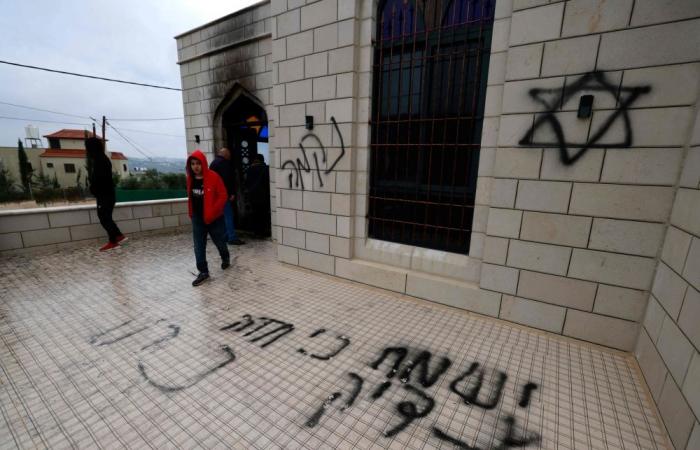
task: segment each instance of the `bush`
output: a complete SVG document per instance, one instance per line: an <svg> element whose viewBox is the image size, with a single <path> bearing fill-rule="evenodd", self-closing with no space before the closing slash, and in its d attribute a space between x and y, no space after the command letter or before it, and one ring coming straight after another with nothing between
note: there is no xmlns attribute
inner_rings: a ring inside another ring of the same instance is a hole
<svg viewBox="0 0 700 450"><path fill-rule="evenodd" d="M148 169L143 175L137 176L132 176L122 179L118 187L125 190L133 190L142 189L151 190L174 189L186 189L186 174L168 173L162 174L153 169Z"/></svg>
<svg viewBox="0 0 700 450"><path fill-rule="evenodd" d="M64 200L63 190L59 188L50 188L37 189L33 192L34 196L34 200L38 203L43 203L43 204L58 200Z"/></svg>
<svg viewBox="0 0 700 450"><path fill-rule="evenodd" d="M134 176L130 176L132 177L128 177L121 181L120 185L118 187L122 189L128 190L132 190L139 189L139 180Z"/></svg>
<svg viewBox="0 0 700 450"><path fill-rule="evenodd" d="M28 197L14 182L8 170L0 166L0 202L18 202L27 199Z"/></svg>

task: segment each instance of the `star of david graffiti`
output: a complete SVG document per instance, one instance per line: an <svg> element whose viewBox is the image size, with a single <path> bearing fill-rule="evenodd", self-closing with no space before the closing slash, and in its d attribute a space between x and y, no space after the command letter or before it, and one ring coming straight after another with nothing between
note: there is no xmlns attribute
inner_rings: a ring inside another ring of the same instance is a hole
<svg viewBox="0 0 700 450"><path fill-rule="evenodd" d="M628 109L637 99L641 95L651 92L651 86L619 87L619 99L617 109L605 120L594 134L584 143L567 142L563 129L554 112L570 99L582 91L590 91L607 93L618 99L618 87L607 80L604 73L594 72L585 75L570 86L559 89L548 89L534 88L529 91L529 95L536 101L544 106L546 112L539 116L531 128L519 142L520 146L541 147L552 147L559 148L560 160L565 165L571 165L584 155L589 148L628 148L632 143L632 132ZM601 139L619 117L624 123L624 137L622 141L614 143L600 144ZM537 128L550 125L556 137L557 142L537 142L532 139ZM569 153L569 148L579 148L574 154ZM553 101L547 101L546 97L555 94Z"/></svg>

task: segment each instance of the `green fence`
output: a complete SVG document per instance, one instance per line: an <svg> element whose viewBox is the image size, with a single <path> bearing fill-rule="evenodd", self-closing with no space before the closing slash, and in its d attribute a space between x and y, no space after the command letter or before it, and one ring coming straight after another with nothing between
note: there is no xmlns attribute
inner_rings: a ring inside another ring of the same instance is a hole
<svg viewBox="0 0 700 450"><path fill-rule="evenodd" d="M152 200L179 198L187 198L187 193L186 189L138 189L132 190L116 189L116 202L122 202Z"/></svg>

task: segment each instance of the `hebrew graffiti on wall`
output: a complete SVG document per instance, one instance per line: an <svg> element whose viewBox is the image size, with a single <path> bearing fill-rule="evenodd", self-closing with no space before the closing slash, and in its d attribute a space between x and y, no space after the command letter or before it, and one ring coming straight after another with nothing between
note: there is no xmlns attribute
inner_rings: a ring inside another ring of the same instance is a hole
<svg viewBox="0 0 700 450"><path fill-rule="evenodd" d="M534 88L529 91L529 96L544 107L544 113L539 115L531 128L519 142L521 146L544 147L554 147L559 149L560 159L564 165L572 165L591 148L626 148L632 146L633 140L631 124L628 112L629 107L642 95L651 91L650 86L620 87L611 83L606 77L604 73L594 72L585 75L571 85L560 89L546 89ZM609 95L618 100L617 107L608 118L601 123L597 130L592 130L587 142L572 142L567 139L565 132L555 113L566 102L582 92L598 92ZM624 138L618 142L602 144L601 140L610 129L616 120L622 120L624 128ZM556 142L542 142L534 140L535 130L546 126L550 126L556 138ZM577 152L570 154L569 148L576 148Z"/></svg>
<svg viewBox="0 0 700 450"><path fill-rule="evenodd" d="M305 189L302 172L309 173L313 172L317 176L320 187L324 186L322 173L327 176L345 155L345 149L343 136L333 115L331 118L333 128L339 137L341 145L341 151L339 156L329 165L327 150L317 135L311 132L302 137L298 145L301 151L301 158L291 159L284 161L281 166L281 170L289 168L290 172L288 176L290 190L294 187ZM316 141L320 149L320 162L317 150L313 150L311 154L313 162L313 167L310 159L304 144L308 140ZM320 164L324 164L326 168L322 170Z"/></svg>

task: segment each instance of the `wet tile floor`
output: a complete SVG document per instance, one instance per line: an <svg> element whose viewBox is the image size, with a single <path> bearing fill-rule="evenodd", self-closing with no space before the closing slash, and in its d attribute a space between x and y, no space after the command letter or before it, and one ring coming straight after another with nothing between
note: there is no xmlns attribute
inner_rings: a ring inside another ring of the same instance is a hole
<svg viewBox="0 0 700 450"><path fill-rule="evenodd" d="M233 267L222 273L214 247L208 246L212 281L193 289L193 258L190 234L171 234L133 239L128 247L103 255L88 246L41 255L0 256L0 448L280 448L501 449L518 447L555 449L666 448L667 438L631 356L276 263L274 243L259 241L233 248Z"/></svg>

